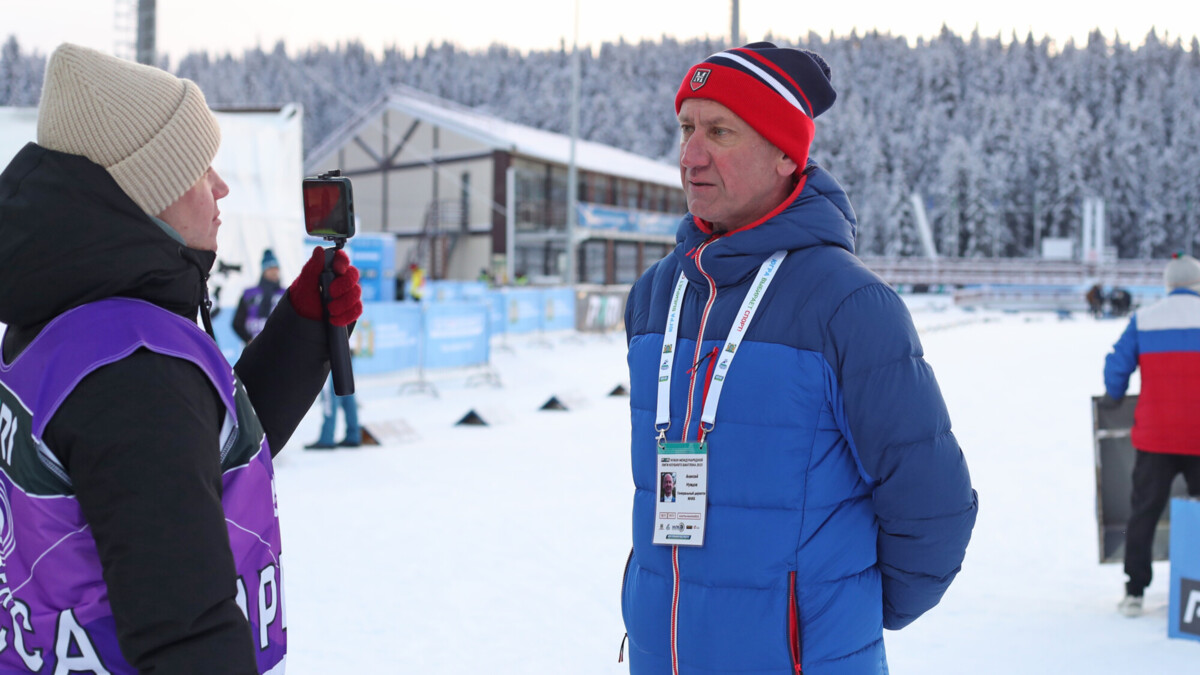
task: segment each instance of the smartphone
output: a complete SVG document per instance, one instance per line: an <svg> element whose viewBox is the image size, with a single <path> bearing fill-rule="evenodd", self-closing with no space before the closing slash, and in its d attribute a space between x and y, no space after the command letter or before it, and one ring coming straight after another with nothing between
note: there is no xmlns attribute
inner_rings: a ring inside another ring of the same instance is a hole
<svg viewBox="0 0 1200 675"><path fill-rule="evenodd" d="M355 235L355 226L351 183L348 177L326 175L304 179L302 184L303 200L306 232L311 236L329 239L347 239Z"/></svg>

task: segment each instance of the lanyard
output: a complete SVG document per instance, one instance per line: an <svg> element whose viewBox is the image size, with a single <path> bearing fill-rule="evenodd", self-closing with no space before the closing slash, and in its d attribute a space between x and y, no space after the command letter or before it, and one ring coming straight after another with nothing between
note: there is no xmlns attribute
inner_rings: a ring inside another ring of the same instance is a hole
<svg viewBox="0 0 1200 675"><path fill-rule="evenodd" d="M781 250L776 252L761 265L757 276L743 301L726 341L702 411L701 424L709 432L714 425L716 411L723 385L734 356L760 305L760 301L788 251ZM664 333L663 348L660 361L655 429L663 440L670 425L670 388L673 371L673 363L678 337L682 300L688 284L682 271L673 292Z"/></svg>

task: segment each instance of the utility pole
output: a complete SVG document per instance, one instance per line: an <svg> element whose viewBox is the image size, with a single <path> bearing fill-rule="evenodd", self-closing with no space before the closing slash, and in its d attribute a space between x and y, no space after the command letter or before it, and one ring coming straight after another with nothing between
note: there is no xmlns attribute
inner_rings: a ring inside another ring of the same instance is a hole
<svg viewBox="0 0 1200 675"><path fill-rule="evenodd" d="M138 0L137 19L136 60L139 64L155 65L156 57L156 0Z"/></svg>
<svg viewBox="0 0 1200 675"><path fill-rule="evenodd" d="M739 15L739 0L731 0L731 39L730 46L735 47L740 46L741 42L740 38Z"/></svg>
<svg viewBox="0 0 1200 675"><path fill-rule="evenodd" d="M569 286L574 286L578 276L576 272L577 260L577 250L576 237L578 201L578 184L576 160L576 147L579 131L581 70L578 43L579 21L579 0L575 1L574 36L572 58L572 71L570 121L570 141L567 195L568 199L566 224L567 232L566 261L564 272L564 283Z"/></svg>

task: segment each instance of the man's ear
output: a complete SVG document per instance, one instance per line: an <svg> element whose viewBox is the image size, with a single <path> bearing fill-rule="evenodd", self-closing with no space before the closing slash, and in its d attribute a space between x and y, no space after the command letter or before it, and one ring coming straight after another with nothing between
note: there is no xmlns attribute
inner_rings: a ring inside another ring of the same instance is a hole
<svg viewBox="0 0 1200 675"><path fill-rule="evenodd" d="M797 163L785 154L780 151L780 156L777 161L776 170L779 176L790 176L794 174L798 168Z"/></svg>

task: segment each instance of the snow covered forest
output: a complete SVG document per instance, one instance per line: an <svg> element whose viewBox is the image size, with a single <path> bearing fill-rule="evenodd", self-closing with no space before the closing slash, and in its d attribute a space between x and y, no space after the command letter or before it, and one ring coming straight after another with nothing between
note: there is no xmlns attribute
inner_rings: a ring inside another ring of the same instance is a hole
<svg viewBox="0 0 1200 675"><path fill-rule="evenodd" d="M1149 258L1192 247L1200 235L1200 46L1168 41L1151 32L1139 46L1094 31L1085 45L1056 45L1047 39L961 36L945 29L935 39L914 41L883 33L833 37L771 38L778 44L814 49L830 63L839 102L818 120L813 157L836 175L849 192L861 224L858 252L875 255L915 255L921 251L909 196L922 195L940 254L967 257L1035 257L1043 237L1078 237L1084 197L1104 199L1111 241L1121 258ZM304 108L306 150L396 84L403 84L528 125L565 133L569 129L570 48L525 53L498 44L481 51L444 44L374 54L354 42L333 47L251 49L241 55L196 53L162 67L199 83L213 107L263 107L298 101ZM677 137L672 98L689 65L727 46L720 40L609 42L582 53L581 136L655 158L673 162ZM0 106L36 106L46 55L23 51L14 36L0 48Z"/></svg>

